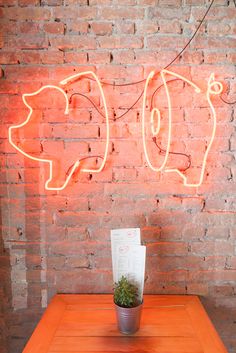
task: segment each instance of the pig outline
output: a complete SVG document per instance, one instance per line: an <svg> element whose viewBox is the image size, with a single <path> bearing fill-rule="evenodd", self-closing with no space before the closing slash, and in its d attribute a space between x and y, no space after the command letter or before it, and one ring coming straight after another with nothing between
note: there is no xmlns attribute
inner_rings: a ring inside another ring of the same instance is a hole
<svg viewBox="0 0 236 353"><path fill-rule="evenodd" d="M70 171L64 183L61 187L53 187L49 186L49 185L53 178L53 160L41 158L34 157L24 151L15 144L12 139L12 131L21 127L27 124L30 120L33 110L32 106L27 102L26 98L37 95L45 89L55 89L62 93L65 99L65 109L64 114L67 115L69 114L69 100L65 92L61 87L54 85L45 85L36 91L32 93L24 93L22 96L22 100L29 110L26 120L19 124L9 127L8 132L9 142L15 149L26 157L33 160L49 164L49 177L45 183L45 190L63 190L68 184L74 172L80 163L80 159L76 161ZM94 72L90 71L85 71L68 77L60 82L62 86L73 80L78 79L82 76L88 75L92 75L99 87L100 92L102 96L106 120L106 140L105 151L102 163L98 169L90 169L82 168L80 172L96 173L100 172L104 167L107 158L109 141L109 120L107 106L104 93L100 82L98 78Z"/></svg>
<svg viewBox="0 0 236 353"><path fill-rule="evenodd" d="M166 151L164 160L160 168L155 168L152 164L148 156L146 145L145 132L145 116L148 84L155 74L155 70L150 72L145 83L143 103L142 110L142 135L144 151L145 156L148 164L151 169L156 172L162 171L167 172L177 172L184 181L184 185L190 187L197 187L201 185L203 180L206 164L207 158L215 136L216 126L216 112L211 100L211 95L219 95L223 90L223 86L221 82L215 80L214 73L211 73L208 82L206 93L207 100L210 107L212 118L213 116L213 127L211 136L210 141L205 152L202 165L199 181L198 183L188 183L187 178L181 171L175 168L165 168L170 150L172 114L171 98L169 92L167 83L165 78L165 74L174 76L182 80L194 88L197 94L203 91L194 83L181 75L173 72L166 69L164 69L159 72L163 81L167 97L168 107L168 139ZM159 135L160 127L160 112L158 108L152 108L150 121L151 119L152 132L153 136ZM156 130L153 126L154 124L154 114L157 114L157 126Z"/></svg>

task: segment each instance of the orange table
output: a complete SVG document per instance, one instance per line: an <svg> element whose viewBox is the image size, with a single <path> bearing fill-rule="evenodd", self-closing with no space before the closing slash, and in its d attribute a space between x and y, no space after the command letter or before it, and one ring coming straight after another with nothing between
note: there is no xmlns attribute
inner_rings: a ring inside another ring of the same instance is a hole
<svg viewBox="0 0 236 353"><path fill-rule="evenodd" d="M144 295L144 304L140 329L137 333L131 336L122 335L117 331L115 313L112 301L112 295L102 295L98 294L88 295L55 295L25 348L23 353L68 353L73 352L79 353L92 352L111 353L117 352L138 353L228 353L208 317L197 296L149 295Z"/></svg>

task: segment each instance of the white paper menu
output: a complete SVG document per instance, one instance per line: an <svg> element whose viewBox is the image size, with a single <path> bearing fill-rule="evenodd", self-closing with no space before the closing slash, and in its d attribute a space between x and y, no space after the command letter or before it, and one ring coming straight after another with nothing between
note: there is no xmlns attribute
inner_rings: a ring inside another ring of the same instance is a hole
<svg viewBox="0 0 236 353"><path fill-rule="evenodd" d="M115 261L117 281L123 276L126 276L130 280L138 287L139 291L139 299L142 300L143 294L144 282L145 268L146 250L146 246L136 245L129 245L123 244L125 245L120 245L116 248Z"/></svg>
<svg viewBox="0 0 236 353"><path fill-rule="evenodd" d="M144 284L145 267L146 253L146 246L141 246L140 233L140 228L130 228L128 229L119 229L111 230L111 240L112 256L113 278L113 282L118 282L122 275L126 276L130 280L136 284L139 289L139 299L142 300Z"/></svg>
<svg viewBox="0 0 236 353"><path fill-rule="evenodd" d="M117 281L115 262L115 249L120 245L124 243L127 245L131 245L131 244L135 245L139 245L141 244L140 233L140 229L138 228L128 228L124 229L115 229L111 230L111 241L112 259L113 279L114 282L118 282Z"/></svg>

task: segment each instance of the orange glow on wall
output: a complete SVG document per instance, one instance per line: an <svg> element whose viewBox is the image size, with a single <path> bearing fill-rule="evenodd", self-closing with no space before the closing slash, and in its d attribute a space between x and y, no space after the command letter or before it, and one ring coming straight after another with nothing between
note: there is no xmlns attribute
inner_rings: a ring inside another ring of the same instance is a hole
<svg viewBox="0 0 236 353"><path fill-rule="evenodd" d="M146 132L145 130L146 124L150 124L153 137L156 137L160 130L160 121L161 115L159 109L155 107L151 110L150 121L146 117L146 112L147 92L148 86L155 73L154 71L150 72L145 83L143 103L142 112L142 135L145 158L149 166L153 171L158 172L162 171L170 173L171 172L175 172L180 175L183 180L185 186L192 187L197 187L201 185L203 180L208 154L210 150L215 136L216 126L216 112L211 100L211 95L220 95L223 89L223 85L219 82L215 80L213 72L209 77L207 89L205 93L207 100L211 110L211 114L213 119L213 124L211 137L203 158L200 176L198 183L188 183L186 177L179 169L175 168L170 168L166 167L170 151L170 147L172 134L172 106L171 97L166 79L166 75L170 75L176 77L189 85L194 88L196 93L200 93L202 90L195 84L191 81L181 75L175 73L165 69L160 72L160 73L166 93L168 105L168 129L167 146L165 150L165 156L163 161L160 167L155 167L150 160L147 149L146 136ZM154 116L157 115L157 120L156 127L154 127Z"/></svg>
<svg viewBox="0 0 236 353"><path fill-rule="evenodd" d="M150 114L146 113L147 96L147 92L149 85L154 78L155 72L151 71L146 80L144 88L144 95L142 109L142 138L145 157L148 165L154 172L158 172L163 171L168 173L173 172L177 173L183 180L184 185L190 187L196 187L200 186L203 180L207 159L210 150L214 139L216 128L216 113L211 98L212 96L221 94L224 86L219 82L215 80L213 72L209 78L206 91L201 90L197 85L183 76L168 70L164 69L160 73L167 99L168 109L168 120L167 143L166 149L161 151L164 152L164 159L159 167L154 166L148 153L146 137L146 127L148 123L150 125L152 138L156 138L159 134L161 129L161 113L157 106L152 108ZM213 123L211 136L203 158L199 180L195 183L188 183L186 175L182 171L177 168L168 168L167 164L169 156L172 137L172 127L173 121L172 101L171 96L174 92L170 95L168 84L166 76L172 76L192 87L198 95L201 91L205 96L210 108ZM108 111L105 97L102 85L95 73L91 71L85 71L68 77L59 82L60 86L52 85L47 85L32 93L23 93L23 101L25 105L29 110L26 120L20 124L14 125L9 128L9 142L16 150L28 158L40 162L49 164L49 177L45 184L45 190L63 190L68 184L74 172L81 164L81 159L77 159L71 167L66 175L66 179L60 187L51 186L50 184L53 179L54 167L53 160L46 158L39 158L31 155L18 146L13 140L12 135L13 131L18 129L28 124L33 113L33 108L27 101L27 97L35 96L46 89L55 89L61 93L65 103L64 115L69 115L69 100L65 91L68 85L84 76L86 78L89 74L97 84L101 95L105 114L104 116L106 124L106 133L105 150L102 162L98 168L81 168L80 171L90 173L98 173L102 171L105 165L107 159L109 142L110 136Z"/></svg>
<svg viewBox="0 0 236 353"><path fill-rule="evenodd" d="M54 187L49 185L53 179L53 170L54 172L53 160L49 159L42 158L38 158L29 154L22 149L18 147L16 143L14 143L12 136L14 130L16 130L26 125L30 122L31 117L33 113L33 109L27 101L27 97L30 97L38 95L41 92L46 89L55 89L59 91L62 95L65 101L65 109L64 114L69 115L69 101L67 96L65 92L61 87L54 85L45 85L38 90L32 93L24 93L22 96L23 101L29 110L28 116L25 121L20 124L14 125L9 128L8 132L9 142L15 149L26 157L33 160L40 162L47 163L49 166L49 177L45 183L45 190L63 190L68 184L73 174L80 164L79 158L73 165L70 169L65 181L62 186L58 187ZM106 120L106 138L105 151L103 159L101 164L99 168L95 169L91 169L81 168L81 172L98 173L103 169L106 162L108 152L109 136L109 123L107 107L105 98L101 84L96 75L91 71L86 71L69 77L61 81L60 84L63 86L72 81L78 79L83 76L92 75L96 81L98 85L102 98L105 112Z"/></svg>

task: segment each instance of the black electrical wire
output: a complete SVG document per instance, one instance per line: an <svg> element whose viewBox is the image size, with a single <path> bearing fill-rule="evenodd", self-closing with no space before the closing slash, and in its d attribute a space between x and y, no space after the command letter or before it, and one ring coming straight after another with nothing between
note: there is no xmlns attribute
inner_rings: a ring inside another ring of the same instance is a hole
<svg viewBox="0 0 236 353"><path fill-rule="evenodd" d="M185 171L191 167L191 156L184 153L179 152L175 152L169 151L169 154L176 155L180 155L188 158L188 165L186 168L179 170L183 172ZM166 152L167 151L163 149L157 144L156 137L153 137L152 139L155 144L156 145L158 149L160 154L165 154Z"/></svg>
<svg viewBox="0 0 236 353"><path fill-rule="evenodd" d="M90 156L84 157L80 159L79 160L80 163L81 161L93 158L97 158L104 159L104 158L98 155L94 155ZM70 171L73 166L72 164L68 169L66 173L66 175L69 175Z"/></svg>
<svg viewBox="0 0 236 353"><path fill-rule="evenodd" d="M97 106L93 101L93 100L88 97L88 96L78 92L73 93L70 97L69 102L70 104L72 101L72 97L76 95L81 96L87 99L93 106L100 115L104 118L106 118L104 114L101 112L100 111Z"/></svg>
<svg viewBox="0 0 236 353"><path fill-rule="evenodd" d="M190 44L196 35L205 19L213 4L215 0L212 0L203 17L200 21L200 22L197 28L190 39L189 40L184 47L169 64L164 67L164 69L167 69L169 67L177 60ZM121 84L112 83L101 81L101 84L106 85L117 87L121 87L139 84L144 82L147 80L145 79L137 81ZM94 78L86 76L83 76L86 78L92 81L96 81ZM236 6L236 0L233 0L235 4Z"/></svg>
<svg viewBox="0 0 236 353"><path fill-rule="evenodd" d="M78 95L83 97L90 101L90 102L99 114L104 118L106 118L104 114L100 111L95 103L87 96L81 93L75 92L77 93L73 93L70 98L69 101L71 104L72 98L73 96ZM137 103L141 98L144 92L144 90L143 90L140 95L137 99L132 105L131 107L127 108L127 111L123 113L119 116L114 119L108 119L114 121L115 121L121 118L129 112Z"/></svg>
<svg viewBox="0 0 236 353"><path fill-rule="evenodd" d="M153 107L153 103L154 97L157 92L160 88L164 86L164 84L160 84L162 85L158 86L152 95L151 100L151 105L150 103L151 111ZM180 80L183 81L179 78L180 79L176 78L178 79L174 79L167 81L165 82L168 83Z"/></svg>
<svg viewBox="0 0 236 353"><path fill-rule="evenodd" d="M230 102L225 100L222 96L223 95L220 95L220 99L225 103L229 105L233 105L236 104L236 101Z"/></svg>
<svg viewBox="0 0 236 353"><path fill-rule="evenodd" d="M204 21L210 10L215 0L212 0L204 15L195 31L189 40L183 48L169 64L164 67L164 70L168 68L178 59L191 43L197 34ZM137 81L123 84L110 83L106 82L101 82L101 84L106 85L117 87L122 87L127 86L134 85L145 82L147 80L145 79ZM105 118L105 117L99 110L94 102L90 98L85 95L81 93L73 93L70 98L70 104L74 95L79 95L89 100L94 107L101 116ZM177 152L170 152L168 153L175 155L180 155L184 156L188 158L188 166L181 171L185 171L190 168L191 164L191 156L183 153ZM128 108L126 112L115 118L114 120L117 120L121 118L129 112L141 98L145 90L143 90L137 100L133 104L132 106ZM153 141L159 150L159 151L162 154L167 152L157 144L156 137L153 137ZM164 84L162 84L156 89L152 95L151 100L151 107L152 109L154 97L156 93ZM223 99L221 94L220 98L224 103L229 104L235 104L236 101L232 102L228 102ZM90 156L80 160L97 157L95 158L104 158L100 156ZM84 77L93 81L97 81L94 79L88 76ZM173 79L166 82L171 82L176 81L181 79ZM233 0L235 6L236 8L236 0Z"/></svg>
<svg viewBox="0 0 236 353"><path fill-rule="evenodd" d="M207 15L211 8L215 0L212 0L206 12L200 22L197 28L189 40L184 47L170 63L163 68L166 69L172 65L181 55L186 49L190 44L198 32Z"/></svg>
<svg viewBox="0 0 236 353"><path fill-rule="evenodd" d="M100 115L104 118L106 118L104 114L99 110L97 106L93 101L93 100L88 97L88 96L78 92L76 92L72 94L69 99L69 103L73 102L72 101L73 96L78 95L83 97L87 99L93 106ZM143 89L141 93L135 102L128 108L127 107L127 111L123 113L119 116L114 119L110 119L110 120L115 121L121 118L127 114L138 102L141 98L143 95L144 91ZM153 104L153 100L156 93L160 88L164 86L164 84L163 84L159 86L154 92L151 99L151 108ZM178 79L174 79L166 81L166 83L168 83L180 80L182 80L177 78Z"/></svg>
<svg viewBox="0 0 236 353"><path fill-rule="evenodd" d="M127 114L137 103L141 98L143 96L144 90L143 90L140 95L137 99L133 104L131 107L127 108L127 111L122 114L114 119L115 121L121 118Z"/></svg>

